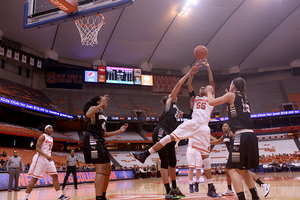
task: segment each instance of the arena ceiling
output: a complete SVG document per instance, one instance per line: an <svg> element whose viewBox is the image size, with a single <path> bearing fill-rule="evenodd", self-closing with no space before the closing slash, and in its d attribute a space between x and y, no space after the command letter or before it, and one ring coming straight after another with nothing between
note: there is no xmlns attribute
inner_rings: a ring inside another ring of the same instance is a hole
<svg viewBox="0 0 300 200"><path fill-rule="evenodd" d="M102 60L104 64L112 66L140 67L144 70L149 70L150 68L180 70L185 69L195 63L193 51L197 45L204 44L209 50L208 59L213 70L227 71L263 69L274 70L289 67L292 62L300 58L300 0L193 0L197 2L192 8L189 14L183 17L178 15L188 0L135 0L134 4L126 8L104 13L106 23L99 32L98 39L98 44L91 47L82 46L78 30L73 21L40 29L23 29L23 13L25 0L0 0L0 29L4 37L41 52L52 50L57 52L60 59L80 61L90 66L97 60Z"/></svg>

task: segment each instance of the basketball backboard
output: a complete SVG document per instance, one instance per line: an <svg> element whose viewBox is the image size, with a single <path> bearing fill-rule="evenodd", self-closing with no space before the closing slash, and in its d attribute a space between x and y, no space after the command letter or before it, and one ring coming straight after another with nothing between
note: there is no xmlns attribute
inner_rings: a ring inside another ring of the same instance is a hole
<svg viewBox="0 0 300 200"><path fill-rule="evenodd" d="M72 13L66 13L61 10L55 6L47 0L28 0L24 6L24 11L23 28L30 28L35 27L40 28L53 25L59 24L65 22L72 21L88 16L98 14L102 14L102 13L114 10L128 6L132 4L134 0L78 0L78 10Z"/></svg>

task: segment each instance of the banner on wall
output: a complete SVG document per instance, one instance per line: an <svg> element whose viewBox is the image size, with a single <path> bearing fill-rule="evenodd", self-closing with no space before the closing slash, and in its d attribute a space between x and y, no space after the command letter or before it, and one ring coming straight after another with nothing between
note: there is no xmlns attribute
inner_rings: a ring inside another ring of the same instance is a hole
<svg viewBox="0 0 300 200"><path fill-rule="evenodd" d="M22 61L23 63L27 63L27 55L24 55L23 53L22 57Z"/></svg>
<svg viewBox="0 0 300 200"><path fill-rule="evenodd" d="M111 171L110 180L116 180L133 179L135 178L132 170L123 170L121 171ZM78 183L94 182L95 176L96 176L96 172L77 172L77 179ZM48 186L54 185L52 179L50 175L45 175L40 179L38 179L37 184L36 182L35 187ZM32 178L26 173L20 173L19 180L19 188L26 188ZM0 173L0 190L4 190L8 189L9 175L10 174L4 173ZM60 183L63 183L64 178L66 174L65 172L58 172L58 178ZM67 183L72 184L74 180L72 174L68 179Z"/></svg>
<svg viewBox="0 0 300 200"><path fill-rule="evenodd" d="M1 47L0 45L0 55L2 55L3 57L4 53L4 47Z"/></svg>
<svg viewBox="0 0 300 200"><path fill-rule="evenodd" d="M53 88L59 88L78 89L82 89L84 75L84 71L83 70L75 69L69 69L55 68L51 68L53 69L49 69L46 73L46 87Z"/></svg>

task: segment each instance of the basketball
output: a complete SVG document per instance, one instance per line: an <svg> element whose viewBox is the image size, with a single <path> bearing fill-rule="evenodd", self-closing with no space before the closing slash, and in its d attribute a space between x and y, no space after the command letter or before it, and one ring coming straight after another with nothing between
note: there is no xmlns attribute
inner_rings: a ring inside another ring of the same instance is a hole
<svg viewBox="0 0 300 200"><path fill-rule="evenodd" d="M205 59L207 57L208 53L208 49L203 45L201 45L197 46L194 50L194 54L197 59Z"/></svg>

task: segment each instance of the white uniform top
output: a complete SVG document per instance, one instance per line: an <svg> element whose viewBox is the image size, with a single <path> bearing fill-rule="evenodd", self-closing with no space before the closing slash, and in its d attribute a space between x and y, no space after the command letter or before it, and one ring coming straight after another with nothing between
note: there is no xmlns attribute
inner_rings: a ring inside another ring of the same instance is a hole
<svg viewBox="0 0 300 200"><path fill-rule="evenodd" d="M200 97L201 96L196 96L194 102L193 108L192 119L194 121L196 121L201 124L207 124L209 123L211 114L214 107L215 106L210 106L209 104L206 96Z"/></svg>
<svg viewBox="0 0 300 200"><path fill-rule="evenodd" d="M41 146L41 149L46 155L51 156L52 149L53 143L53 138L50 136L46 134L42 134L44 135L44 140Z"/></svg>

